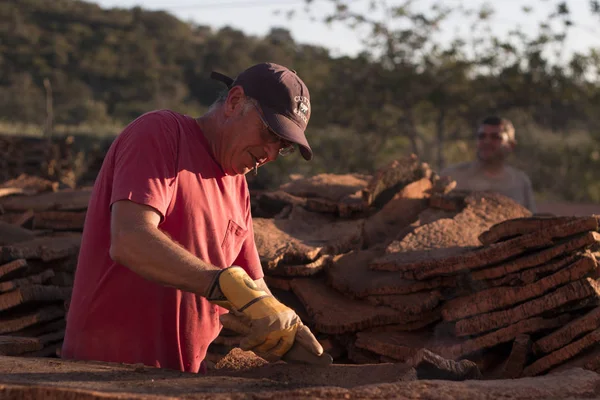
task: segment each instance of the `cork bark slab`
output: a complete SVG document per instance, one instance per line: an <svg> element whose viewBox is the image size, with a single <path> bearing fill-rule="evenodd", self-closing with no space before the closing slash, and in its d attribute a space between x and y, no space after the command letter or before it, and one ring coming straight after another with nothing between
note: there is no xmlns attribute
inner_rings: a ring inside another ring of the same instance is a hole
<svg viewBox="0 0 600 400"><path fill-rule="evenodd" d="M40 341L36 338L32 338L11 336L0 336L0 355L9 356L14 356L33 351L40 350L43 346Z"/></svg>
<svg viewBox="0 0 600 400"><path fill-rule="evenodd" d="M431 196L429 206L433 208L442 210L447 211L461 211L466 205L465 199L470 194L467 191L453 190L447 193L437 193Z"/></svg>
<svg viewBox="0 0 600 400"><path fill-rule="evenodd" d="M32 286L22 287L11 292L5 293L0 295L0 311L7 310L19 305L29 303L42 303L53 302L68 299L71 293L72 288L66 288L50 286L34 285L30 285Z"/></svg>
<svg viewBox="0 0 600 400"><path fill-rule="evenodd" d="M382 271L369 270L369 262L380 255L381 251L373 249L359 251L354 251L334 258L332 265L326 271L329 285L339 291L354 297L362 298L371 295L407 294L445 287L454 287L458 283L454 277L447 277L424 281L407 280L403 278L402 274Z"/></svg>
<svg viewBox="0 0 600 400"><path fill-rule="evenodd" d="M46 282L56 275L52 269L46 269L40 273L28 276L24 278L9 280L11 281L0 282L0 293L8 292L15 289L19 287L35 284L40 284Z"/></svg>
<svg viewBox="0 0 600 400"><path fill-rule="evenodd" d="M417 353L421 349L426 348L437 353L451 343L443 340L437 340L432 332L358 332L356 342L355 343L357 347L404 362L410 361Z"/></svg>
<svg viewBox="0 0 600 400"><path fill-rule="evenodd" d="M279 186L280 190L297 197L312 198L321 198L337 202L367 187L369 181L371 177L367 175L355 174L329 174L325 173L306 178L297 179Z"/></svg>
<svg viewBox="0 0 600 400"><path fill-rule="evenodd" d="M441 293L434 289L433 291L421 292L403 295L380 295L368 296L366 299L370 304L386 306L390 307L407 314L419 314L435 309L442 299Z"/></svg>
<svg viewBox="0 0 600 400"><path fill-rule="evenodd" d="M12 332L10 335L26 337L36 337L51 332L63 330L66 328L65 312L64 308L55 307L55 311L48 310L44 311L46 308L39 309L40 316L39 321L41 322L18 331ZM52 320L45 321L46 318L50 318ZM59 319L53 319L50 317L57 318Z"/></svg>
<svg viewBox="0 0 600 400"><path fill-rule="evenodd" d="M291 286L290 285L291 279L283 277L275 277L266 275L264 278L265 282L269 288L274 288L282 290L290 291L291 290Z"/></svg>
<svg viewBox="0 0 600 400"><path fill-rule="evenodd" d="M532 342L530 336L526 334L520 334L515 338L511 352L503 367L501 374L502 378L509 379L515 379L520 377L523 372L532 348Z"/></svg>
<svg viewBox="0 0 600 400"><path fill-rule="evenodd" d="M544 337L536 341L533 348L536 354L540 354L549 353L562 347L570 343L575 339L583 334L594 330L600 327L600 307L597 307L584 315L572 321L566 325Z"/></svg>
<svg viewBox="0 0 600 400"><path fill-rule="evenodd" d="M330 334L338 334L363 330L376 326L398 323L413 322L416 317L403 314L389 307L373 306L366 302L350 299L330 288L324 283L315 279L296 279L291 282L292 289L305 307L308 313L312 318L318 331Z"/></svg>
<svg viewBox="0 0 600 400"><path fill-rule="evenodd" d="M591 252L586 251L567 254L557 257L547 262L535 267L509 274L499 278L489 280L481 281L484 287L511 286L521 286L533 283L545 276L546 276L570 265L584 255L592 256ZM479 271L474 272L478 273Z"/></svg>
<svg viewBox="0 0 600 400"><path fill-rule="evenodd" d="M545 295L532 300L528 301L510 309L492 312L457 321L455 327L455 332L457 336L463 336L480 334L495 329L512 324L521 320L536 316L564 305L580 300L592 297L597 298L600 293L600 287L596 281L590 278L585 278L574 282L571 282Z"/></svg>
<svg viewBox="0 0 600 400"><path fill-rule="evenodd" d="M27 261L24 259L17 259L10 262L4 264L0 266L0 281L4 281L11 278L19 275L27 269L28 265Z"/></svg>
<svg viewBox="0 0 600 400"><path fill-rule="evenodd" d="M28 241L1 247L1 256L4 261L8 261L16 259L40 259L43 261L50 261L71 256L77 255L80 246L81 238L81 234L71 233L70 234L56 235L41 237Z"/></svg>
<svg viewBox="0 0 600 400"><path fill-rule="evenodd" d="M441 311L439 307L430 311L424 312L419 315L419 318L412 322L408 322L400 324L385 325L372 328L369 329L369 331L376 332L408 332L420 330L429 327L435 323L441 320Z"/></svg>
<svg viewBox="0 0 600 400"><path fill-rule="evenodd" d="M531 334L554 329L563 325L571 320L571 316L567 314L563 314L553 318L548 318L536 317L520 321L516 323L481 336L467 340L460 344L449 346L439 353L446 357L455 359L475 353L487 348L491 348L499 344L506 343L511 341L521 334Z"/></svg>
<svg viewBox="0 0 600 400"><path fill-rule="evenodd" d="M34 325L53 320L64 316L65 312L64 308L53 306L48 307L44 307L37 310L23 315L13 316L9 318L0 318L0 334L3 334L19 332L19 336L29 336L23 330Z"/></svg>
<svg viewBox="0 0 600 400"><path fill-rule="evenodd" d="M253 210L252 214L256 217L271 218L280 213L286 208L305 207L307 199L291 195L281 190L258 193L254 199L256 206Z"/></svg>
<svg viewBox="0 0 600 400"><path fill-rule="evenodd" d="M462 360L458 362L446 359L426 349L420 349L411 359L409 363L416 369L418 379L424 379L433 380L437 379L455 381L461 381L473 379L482 379L482 374L478 367L474 362L467 360Z"/></svg>
<svg viewBox="0 0 600 400"><path fill-rule="evenodd" d="M508 219L531 216L531 212L510 198L494 193L484 193L474 192L465 197L465 207L451 219L441 219L416 228L405 236L395 246L396 250L401 252L458 246L462 247L469 246L480 246L479 235L495 224Z"/></svg>
<svg viewBox="0 0 600 400"><path fill-rule="evenodd" d="M278 220L259 218L254 218L253 223L256 243L263 267L267 270L275 268L282 264L305 264L315 261L320 254L340 254L361 246L363 220L341 221L333 223L323 223L315 220L299 221L282 219Z"/></svg>
<svg viewBox="0 0 600 400"><path fill-rule="evenodd" d="M34 232L16 225L5 222L0 222L0 246L8 245L12 244L26 241L31 240L35 238Z"/></svg>
<svg viewBox="0 0 600 400"><path fill-rule="evenodd" d="M596 232L587 232L562 240L556 241L553 246L497 265L477 271L473 271L469 277L474 280L486 280L495 279L530 268L542 265L549 262L557 257L573 252L584 249L600 242L600 233Z"/></svg>
<svg viewBox="0 0 600 400"><path fill-rule="evenodd" d="M67 189L54 192L50 192L29 196L18 196L3 198L0 199L0 204L5 210L15 212L23 212L31 209L36 212L52 210L73 211L86 210L88 205L91 192L91 188L84 188L80 189Z"/></svg>
<svg viewBox="0 0 600 400"><path fill-rule="evenodd" d="M403 187L422 178L431 178L431 169L419 160L414 154L399 160L394 160L376 172L369 181L367 186L362 190L363 198L367 205L374 205L379 206L384 204L399 190Z"/></svg>
<svg viewBox="0 0 600 400"><path fill-rule="evenodd" d="M48 229L59 231L63 230L78 231L82 231L84 226L86 211L75 212L61 211L44 211L35 213L33 219L32 228L41 230Z"/></svg>
<svg viewBox="0 0 600 400"><path fill-rule="evenodd" d="M496 243L517 236L547 229L557 225L575 221L581 218L576 217L551 217L535 216L537 217L517 218L501 222L493 226L488 230L482 233L479 237L480 242L484 245ZM587 216L582 219L587 219Z"/></svg>
<svg viewBox="0 0 600 400"><path fill-rule="evenodd" d="M399 192L379 211L367 219L364 226L365 244L368 247L380 242L385 242L394 238L404 229L409 225L417 220L420 213L427 209L428 205L428 199L432 187L431 180L424 178L406 186Z"/></svg>
<svg viewBox="0 0 600 400"><path fill-rule="evenodd" d="M483 247L466 253L452 256L430 254L430 258L409 262L403 261L403 253L397 254L396 260L388 259L388 263L376 265L378 269L405 271L406 278L423 279L445 275L449 275L472 270L504 261L532 249L547 247L553 245L553 239L568 237L582 232L595 230L599 227L596 218L591 218L584 221L575 221L552 227L542 232L535 232L502 242Z"/></svg>
<svg viewBox="0 0 600 400"><path fill-rule="evenodd" d="M32 194L44 192L54 192L58 191L59 183L54 181L51 181L42 177L25 174L20 174L17 178L11 179L4 182L0 186L0 188L9 188L22 189L26 192Z"/></svg>
<svg viewBox="0 0 600 400"><path fill-rule="evenodd" d="M268 270L265 272L272 276L289 277L305 277L314 275L322 271L330 265L332 260L332 256L326 255L320 255L315 261L305 264L288 265L280 263L277 267Z"/></svg>
<svg viewBox="0 0 600 400"><path fill-rule="evenodd" d="M40 350L35 351L31 352L27 352L19 355L21 357L34 357L38 358L43 357L41 358L52 357L60 357L60 352L62 348L62 341L56 342L45 346Z"/></svg>
<svg viewBox="0 0 600 400"><path fill-rule="evenodd" d="M596 259L590 255L581 257L581 258L565 268L534 283L519 287L497 287L477 292L471 295L460 297L449 301L444 304L442 311L443 318L447 321L453 321L470 317L488 312L510 307L530 299L541 296L551 290L572 281L579 280L595 270L597 266Z"/></svg>
<svg viewBox="0 0 600 400"><path fill-rule="evenodd" d="M525 368L522 375L526 377L536 376L545 372L552 368L552 367L571 359L585 350L597 344L600 340L600 327L576 341L537 360L533 363Z"/></svg>

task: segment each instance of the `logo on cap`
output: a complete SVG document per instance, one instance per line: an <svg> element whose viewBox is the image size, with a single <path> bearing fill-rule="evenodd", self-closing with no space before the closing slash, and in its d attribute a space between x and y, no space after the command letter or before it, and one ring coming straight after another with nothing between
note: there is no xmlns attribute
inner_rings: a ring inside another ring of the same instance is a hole
<svg viewBox="0 0 600 400"><path fill-rule="evenodd" d="M296 108L292 111L297 115L307 124L308 124L308 117L310 110L310 102L308 98L304 96L295 96L294 100L298 103Z"/></svg>

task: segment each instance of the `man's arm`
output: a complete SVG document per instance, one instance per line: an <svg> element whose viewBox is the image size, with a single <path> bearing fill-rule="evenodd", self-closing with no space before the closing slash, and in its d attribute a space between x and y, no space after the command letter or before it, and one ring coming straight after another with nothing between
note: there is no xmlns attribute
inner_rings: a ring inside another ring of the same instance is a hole
<svg viewBox="0 0 600 400"><path fill-rule="evenodd" d="M218 273L218 268L201 260L176 243L158 228L161 216L154 208L127 200L123 200L113 203L111 214L111 243L110 254L112 259L145 278L156 283L205 296Z"/></svg>

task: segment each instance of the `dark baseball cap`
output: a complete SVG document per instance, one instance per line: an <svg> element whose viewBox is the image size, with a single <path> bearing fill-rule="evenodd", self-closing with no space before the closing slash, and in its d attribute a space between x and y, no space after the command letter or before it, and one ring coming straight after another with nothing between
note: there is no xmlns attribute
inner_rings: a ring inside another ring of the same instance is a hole
<svg viewBox="0 0 600 400"><path fill-rule="evenodd" d="M242 87L245 94L258 102L263 112L266 121L272 131L285 140L298 144L300 152L305 160L311 160L313 154L304 133L310 118L311 112L310 95L307 87L295 71L274 63L261 63L250 67L242 72L234 79L220 73L213 71L210 77L225 83L229 89L238 85Z"/></svg>

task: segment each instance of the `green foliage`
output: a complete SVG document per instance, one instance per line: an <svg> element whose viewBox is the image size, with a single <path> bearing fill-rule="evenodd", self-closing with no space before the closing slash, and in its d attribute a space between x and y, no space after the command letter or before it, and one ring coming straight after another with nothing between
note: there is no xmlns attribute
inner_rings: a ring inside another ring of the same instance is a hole
<svg viewBox="0 0 600 400"><path fill-rule="evenodd" d="M313 111L307 134L316 156L309 164L297 155L274 162L249 181L257 187L274 187L288 180L289 174L342 173L350 172L369 173L393 159L413 152L436 168L473 158L473 130L483 116L493 113L513 118L519 142L513 162L528 172L539 196L582 201L600 201L600 155L596 150L600 141L600 51L592 49L589 53L557 58L573 25L568 2L554 1L549 18L541 24L537 35L529 36L516 27L508 37L496 37L487 30L495 12L489 5L472 10L453 5L434 4L430 11L416 10L411 0L392 5L382 1L372 1L370 13L355 13L353 1L336 0L333 15L318 15L326 23L345 23L367 34L359 39L365 44L365 52L355 57L332 57L325 48L296 43L287 29L275 27L264 37L253 37L231 28L216 30L183 22L169 14L138 8L105 10L94 4L76 0L16 0L0 3L0 110L1 132L34 126L38 135L46 118L45 79L51 81L55 132L113 135L134 118L152 109L167 108L194 116L202 114L224 87L209 78L211 69L234 76L251 64L269 60L296 69L310 88ZM440 28L449 16L459 14L470 27L469 36L440 41ZM590 1L590 9L600 16L598 1Z"/></svg>

